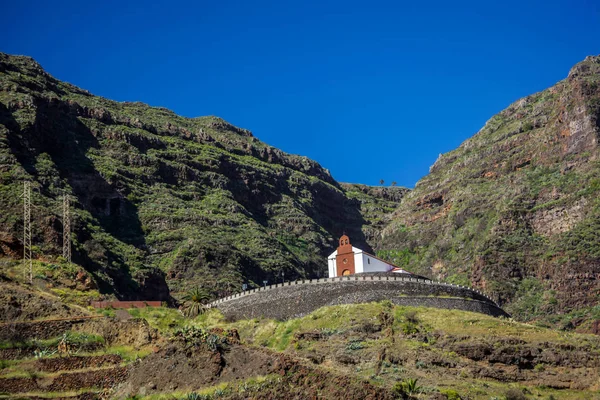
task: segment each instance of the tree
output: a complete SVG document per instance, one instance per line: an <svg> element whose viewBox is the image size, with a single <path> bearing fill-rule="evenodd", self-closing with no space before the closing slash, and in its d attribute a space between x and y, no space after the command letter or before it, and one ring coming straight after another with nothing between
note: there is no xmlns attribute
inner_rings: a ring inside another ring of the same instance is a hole
<svg viewBox="0 0 600 400"><path fill-rule="evenodd" d="M203 289L197 287L187 292L183 297L184 302L183 307L183 314L189 317L194 317L201 314L205 312L207 308L205 304L210 300L209 294Z"/></svg>
<svg viewBox="0 0 600 400"><path fill-rule="evenodd" d="M397 184L397 182L396 181L392 181L391 184L391 186L396 186Z"/></svg>
<svg viewBox="0 0 600 400"><path fill-rule="evenodd" d="M384 180L382 178L380 181L380 185L383 185L384 184Z"/></svg>

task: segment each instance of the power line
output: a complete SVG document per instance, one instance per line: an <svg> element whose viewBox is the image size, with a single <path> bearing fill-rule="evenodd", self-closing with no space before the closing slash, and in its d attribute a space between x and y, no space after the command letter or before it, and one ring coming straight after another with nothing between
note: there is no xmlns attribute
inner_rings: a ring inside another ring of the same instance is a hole
<svg viewBox="0 0 600 400"><path fill-rule="evenodd" d="M70 266L71 263L71 228L69 204L69 196L65 193L63 196L63 257Z"/></svg>
<svg viewBox="0 0 600 400"><path fill-rule="evenodd" d="M23 266L24 274L26 274L27 264L29 264L29 283L32 284L33 282L32 259L32 240L31 217L31 186L29 181L24 181L24 191L23 195L24 203L24 239L23 243L24 247L23 262Z"/></svg>

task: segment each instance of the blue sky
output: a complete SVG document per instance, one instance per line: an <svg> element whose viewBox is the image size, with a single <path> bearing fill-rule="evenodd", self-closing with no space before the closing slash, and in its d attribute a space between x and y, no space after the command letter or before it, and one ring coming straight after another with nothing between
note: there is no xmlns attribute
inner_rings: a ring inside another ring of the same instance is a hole
<svg viewBox="0 0 600 400"><path fill-rule="evenodd" d="M339 181L378 185L381 179L410 187L426 174L438 155L449 151L477 132L490 117L521 97L544 89L565 78L571 66L587 56L600 54L600 1L431 1L427 2L377 1L218 1L211 2L91 1L54 1L5 2L1 6L0 51L32 56L52 75L105 97L120 101L140 101L169 108L184 116L217 115L238 126L250 129L258 138L287 152L304 155L320 162Z"/></svg>

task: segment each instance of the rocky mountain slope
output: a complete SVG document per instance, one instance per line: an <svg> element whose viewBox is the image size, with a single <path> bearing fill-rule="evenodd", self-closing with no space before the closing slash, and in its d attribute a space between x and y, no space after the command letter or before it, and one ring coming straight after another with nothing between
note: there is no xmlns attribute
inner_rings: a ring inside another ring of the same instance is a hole
<svg viewBox="0 0 600 400"><path fill-rule="evenodd" d="M589 57L574 67L567 78L549 89L520 100L489 120L480 132L453 151L443 155L413 190L338 183L315 161L282 152L259 141L251 133L215 117L183 118L166 109L106 100L50 76L31 58L0 54L0 248L0 268L8 276L15 276L22 248L22 183L33 181L35 277L72 290L71 297L85 289L87 298L98 293L114 293L118 298L165 299L198 285L208 288L215 297L238 291L244 281L252 285L326 274L325 256L335 248L335 240L344 230L360 248L376 249L379 255L413 271L437 279L478 287L491 294L518 318L528 320L543 317L568 329L581 324L593 331L600 319L600 164L598 142L600 135L600 57ZM72 199L74 261L88 272L66 266L60 258L62 242L61 197L66 192Z"/></svg>
<svg viewBox="0 0 600 400"><path fill-rule="evenodd" d="M519 100L489 120L481 130L457 149L441 156L394 213L393 220L383 231L379 253L430 277L479 287L495 296L509 311L524 319L535 318L541 315L571 313L584 319L600 318L600 148L600 57L589 57L572 68L567 78L548 89Z"/></svg>
<svg viewBox="0 0 600 400"><path fill-rule="evenodd" d="M35 257L52 265L60 264L62 240L62 194L69 194L72 203L73 261L87 269L102 293L115 293L119 298L168 299L169 289L177 294L197 284L210 289L215 297L238 291L244 281L254 285L299 277L323 275L326 269L325 257L334 247L334 239L346 231L357 245L369 250L381 223L378 211L392 211L407 189L398 188L372 191L360 185L341 186L317 163L304 157L287 154L261 142L247 130L238 128L216 117L183 118L164 108L153 108L141 103L120 103L101 98L49 76L32 58L0 54L0 256L19 258L22 251L22 195L24 181L33 181L33 222Z"/></svg>

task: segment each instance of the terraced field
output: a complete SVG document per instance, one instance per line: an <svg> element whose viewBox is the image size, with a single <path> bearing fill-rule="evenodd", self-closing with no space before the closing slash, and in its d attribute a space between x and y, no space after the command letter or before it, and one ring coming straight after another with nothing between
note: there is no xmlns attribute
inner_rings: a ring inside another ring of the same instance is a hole
<svg viewBox="0 0 600 400"><path fill-rule="evenodd" d="M0 326L3 338L0 344L0 398L66 398L83 399L103 397L108 391L126 380L130 366L142 357L151 353L150 343L158 336L143 320L120 321L101 317L83 319L79 318L26 322L6 323ZM103 325L114 325L130 334L109 334L116 328L112 326L102 329Z"/></svg>
<svg viewBox="0 0 600 400"><path fill-rule="evenodd" d="M562 331L464 311L395 306L388 302L323 307L304 317L285 321L262 319L229 321L215 308L195 318L187 318L173 308L153 308L122 310L101 310L73 309L56 298L14 284L0 283L1 292L17 294L10 304L18 307L20 298L45 304L32 320L18 319L0 322L0 398L135 399L239 400L244 399L431 399L439 400L542 399L595 400L600 398L600 340L598 336ZM52 318L54 310L66 310L67 317Z"/></svg>

